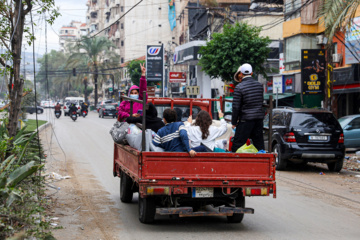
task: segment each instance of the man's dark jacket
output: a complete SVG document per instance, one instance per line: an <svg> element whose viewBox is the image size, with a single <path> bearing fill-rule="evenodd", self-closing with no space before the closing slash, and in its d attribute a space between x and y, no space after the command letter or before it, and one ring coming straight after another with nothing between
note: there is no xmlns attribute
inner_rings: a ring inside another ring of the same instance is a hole
<svg viewBox="0 0 360 240"><path fill-rule="evenodd" d="M263 85L251 77L245 77L235 88L233 96L232 115L232 125L237 125L238 121L246 121L259 119L263 119L264 115L264 111L262 105L264 100L263 91Z"/></svg>

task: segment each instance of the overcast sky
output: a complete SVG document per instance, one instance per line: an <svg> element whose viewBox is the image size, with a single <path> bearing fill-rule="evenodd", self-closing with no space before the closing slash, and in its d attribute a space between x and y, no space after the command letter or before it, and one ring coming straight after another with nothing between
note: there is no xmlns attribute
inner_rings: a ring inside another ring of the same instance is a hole
<svg viewBox="0 0 360 240"><path fill-rule="evenodd" d="M53 25L48 24L47 29L47 43L48 53L52 49L59 50L59 38L57 34L59 34L59 29L64 25L69 25L72 20L80 21L84 23L86 22L86 12L87 8L86 4L87 0L55 0L55 5L59 8L59 12L62 14L55 21ZM45 26L43 16L40 16L33 12L34 16L34 22L36 23L35 30L36 43L35 44L35 52L41 54L45 54ZM25 52L31 52L28 48Z"/></svg>

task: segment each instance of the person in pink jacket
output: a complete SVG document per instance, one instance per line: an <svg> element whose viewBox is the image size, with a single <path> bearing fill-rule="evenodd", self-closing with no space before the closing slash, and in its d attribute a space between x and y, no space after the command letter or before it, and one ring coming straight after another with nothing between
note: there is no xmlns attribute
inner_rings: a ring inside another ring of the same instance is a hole
<svg viewBox="0 0 360 240"><path fill-rule="evenodd" d="M142 74L140 80L140 87L139 87L135 85L131 86L129 90L128 96L135 99L143 100L143 91L147 91L147 82L145 77L146 69L143 63L143 65L140 64ZM122 122L126 120L126 118L130 116L130 103L129 101L122 101L119 107L118 116L118 121ZM141 114L138 113L138 110L142 110L143 109L143 105L141 103L133 102L133 111L131 114L134 117L139 117ZM147 99L147 93L146 95L146 101Z"/></svg>

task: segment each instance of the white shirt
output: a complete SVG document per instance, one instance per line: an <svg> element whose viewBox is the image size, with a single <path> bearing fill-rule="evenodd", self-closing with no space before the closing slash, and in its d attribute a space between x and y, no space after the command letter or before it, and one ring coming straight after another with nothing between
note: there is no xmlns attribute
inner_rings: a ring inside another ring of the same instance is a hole
<svg viewBox="0 0 360 240"><path fill-rule="evenodd" d="M189 122L185 122L185 127L187 131L189 140L190 140L190 148L198 147L201 143L206 146L212 150L213 150L215 146L215 139L223 135L227 130L227 124L225 120L221 118L220 123L220 127L212 126L212 124L209 128L209 134L207 138L208 139L202 139L202 133L199 126L195 126L190 124Z"/></svg>

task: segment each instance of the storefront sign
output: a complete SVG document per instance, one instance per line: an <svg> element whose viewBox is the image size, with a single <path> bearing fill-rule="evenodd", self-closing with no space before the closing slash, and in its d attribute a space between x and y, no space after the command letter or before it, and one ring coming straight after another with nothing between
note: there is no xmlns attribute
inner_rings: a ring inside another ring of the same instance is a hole
<svg viewBox="0 0 360 240"><path fill-rule="evenodd" d="M319 49L302 49L301 56L301 71L302 89L302 93L306 95L315 94L324 94L325 72L325 50Z"/></svg>
<svg viewBox="0 0 360 240"><path fill-rule="evenodd" d="M285 68L284 63L284 55L285 54L281 53L279 55L279 72L280 74L284 72Z"/></svg>
<svg viewBox="0 0 360 240"><path fill-rule="evenodd" d="M274 95L276 93L280 94L283 93L283 77L281 76L273 76L273 91Z"/></svg>
<svg viewBox="0 0 360 240"><path fill-rule="evenodd" d="M146 78L148 82L151 81L158 81L163 82L164 70L164 49L163 45L148 45L147 47L146 62L146 69L147 73Z"/></svg>
<svg viewBox="0 0 360 240"><path fill-rule="evenodd" d="M155 86L149 86L148 85L147 90L148 97L155 97L155 88L156 90Z"/></svg>
<svg viewBox="0 0 360 240"><path fill-rule="evenodd" d="M169 82L172 83L185 83L186 81L186 73L184 72L170 72L169 75Z"/></svg>
<svg viewBox="0 0 360 240"><path fill-rule="evenodd" d="M294 92L295 80L295 75L285 75L284 78L284 83L285 87L284 92L287 93L292 93Z"/></svg>

